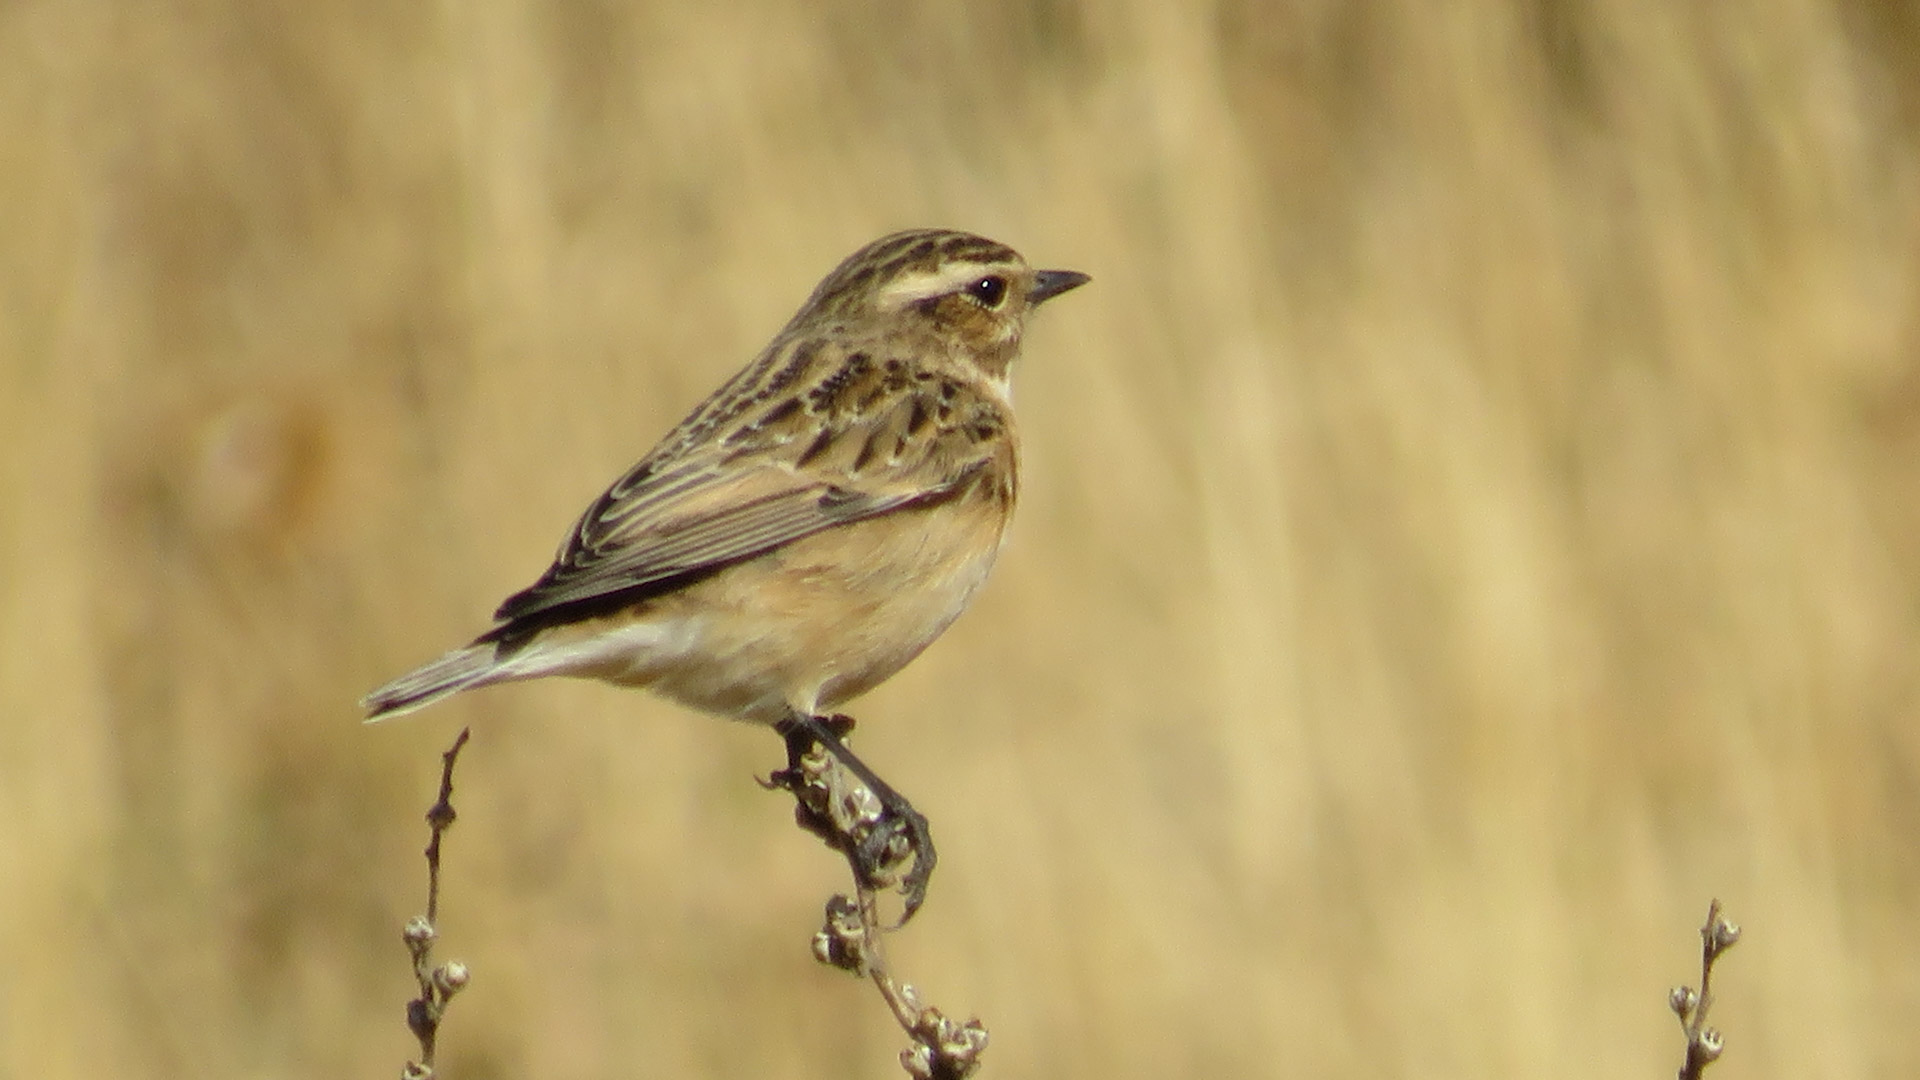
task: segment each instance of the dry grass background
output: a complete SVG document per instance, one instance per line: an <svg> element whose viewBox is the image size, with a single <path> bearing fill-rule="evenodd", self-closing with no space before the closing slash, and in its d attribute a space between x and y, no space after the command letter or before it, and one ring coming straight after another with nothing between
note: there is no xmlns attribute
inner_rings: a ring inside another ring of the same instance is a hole
<svg viewBox="0 0 1920 1080"><path fill-rule="evenodd" d="M372 731L356 723L359 693L481 628L494 600L531 580L583 502L767 338L836 259L883 230L934 222L976 229L1097 280L1040 319L1018 379L1028 466L1021 520L989 590L941 645L860 707L863 752L933 816L944 857L928 908L892 948L931 999L991 1026L988 1076L1662 1076L1680 1062L1665 989L1691 975L1700 910L1717 892L1749 933L1720 976L1728 1078L1920 1074L1920 756L1915 635L1920 590L1919 15L1890 1L1756 0L1736 11L1662 0L892 4L474 3L20 0L0 16L0 1078L391 1075L408 1052L401 919L420 906L422 824L441 748L470 721L443 928L477 975L442 1034L450 1076L894 1076L901 1038L867 987L806 957L820 902L845 871L748 778L780 760L773 737L588 684L505 687Z"/></svg>

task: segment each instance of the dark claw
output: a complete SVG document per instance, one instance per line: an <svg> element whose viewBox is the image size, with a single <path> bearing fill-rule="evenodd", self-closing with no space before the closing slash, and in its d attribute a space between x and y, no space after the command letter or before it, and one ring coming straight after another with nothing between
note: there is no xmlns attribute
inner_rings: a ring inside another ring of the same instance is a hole
<svg viewBox="0 0 1920 1080"><path fill-rule="evenodd" d="M872 830L860 847L859 868L872 867L875 871L896 861L894 840L902 838L914 857L913 867L899 879L904 902L903 913L895 928L904 925L924 902L933 867L937 858L927 819L902 798L895 804L882 795L883 819L881 825ZM871 885L871 871L865 875Z"/></svg>

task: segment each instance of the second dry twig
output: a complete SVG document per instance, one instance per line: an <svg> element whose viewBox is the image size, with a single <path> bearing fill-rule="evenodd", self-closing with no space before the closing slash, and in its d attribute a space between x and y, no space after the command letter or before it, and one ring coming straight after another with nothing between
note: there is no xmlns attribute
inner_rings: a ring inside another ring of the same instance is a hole
<svg viewBox="0 0 1920 1080"><path fill-rule="evenodd" d="M466 965L456 960L434 966L431 955L437 932L442 838L457 816L451 803L453 771L459 754L470 738L470 731L464 728L449 749L442 754L442 772L437 799L425 815L430 828L430 841L424 853L428 864L428 889L426 913L409 918L403 932L420 994L407 1004L407 1025L420 1044L420 1060L408 1062L402 1071L403 1080L431 1080L435 1075L435 1059L438 1028L451 997L466 985L470 976Z"/></svg>

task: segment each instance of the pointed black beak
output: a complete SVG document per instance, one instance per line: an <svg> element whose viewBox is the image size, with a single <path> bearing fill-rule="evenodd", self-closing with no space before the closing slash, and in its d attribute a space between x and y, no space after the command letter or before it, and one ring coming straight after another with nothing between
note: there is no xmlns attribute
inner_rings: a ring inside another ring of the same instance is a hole
<svg viewBox="0 0 1920 1080"><path fill-rule="evenodd" d="M1080 286L1091 280L1089 275L1079 272L1064 270L1043 270L1035 272L1033 285L1028 296L1028 305L1033 306Z"/></svg>

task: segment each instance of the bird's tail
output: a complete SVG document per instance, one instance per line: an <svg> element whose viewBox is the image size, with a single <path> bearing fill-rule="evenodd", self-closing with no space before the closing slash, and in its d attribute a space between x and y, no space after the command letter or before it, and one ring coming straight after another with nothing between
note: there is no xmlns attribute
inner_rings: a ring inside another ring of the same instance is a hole
<svg viewBox="0 0 1920 1080"><path fill-rule="evenodd" d="M366 722L370 723L396 717L424 707L460 691L516 677L497 662L497 645L490 643L477 643L454 651L371 692L360 702L367 711Z"/></svg>

